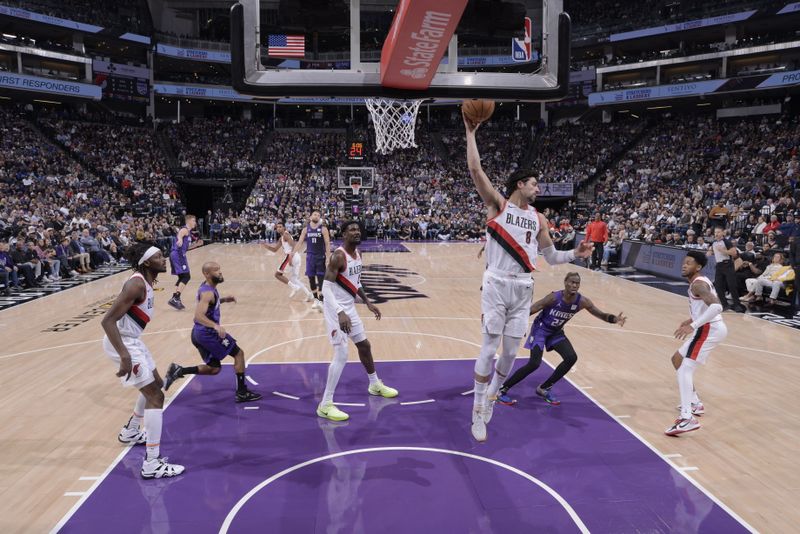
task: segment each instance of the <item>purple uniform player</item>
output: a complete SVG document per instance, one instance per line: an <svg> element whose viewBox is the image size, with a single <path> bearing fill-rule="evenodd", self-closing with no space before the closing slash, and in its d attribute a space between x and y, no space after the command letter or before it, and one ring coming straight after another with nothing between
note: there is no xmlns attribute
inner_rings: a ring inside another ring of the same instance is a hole
<svg viewBox="0 0 800 534"><path fill-rule="evenodd" d="M194 215L186 215L185 220L185 226L179 230L169 256L171 269L171 273L177 276L176 287L172 297L167 303L175 309L181 310L185 308L181 300L181 294L191 277L187 256L187 252L190 248L191 236L191 232L196 226L196 219Z"/></svg>
<svg viewBox="0 0 800 534"><path fill-rule="evenodd" d="M191 340L205 363L199 366L183 367L175 363L171 364L166 375L164 389L167 390L175 380L189 374L216 375L221 371L221 360L230 355L234 357L234 367L237 378L236 402L245 402L259 400L262 395L248 390L245 381L245 369L244 354L236 341L220 324L220 304L224 302L236 302L235 297L220 297L216 286L224 281L219 264L207 261L203 266L204 281L198 290L193 329L191 335Z"/></svg>
<svg viewBox="0 0 800 534"><path fill-rule="evenodd" d="M555 369L548 379L537 387L536 393L549 403L555 405L561 404L551 393L552 386L566 374L577 361L577 356L563 329L564 325L583 309L587 310L593 315L610 323L616 323L623 326L627 318L622 313L615 315L602 312L586 297L577 292L580 287L580 275L574 271L566 274L564 290L551 293L531 306L530 315L540 312L534 320L529 336L524 346L530 350L530 358L528 363L516 371L503 385L496 400L502 404L511 405L517 402L507 394L509 389L525 378L540 366L544 352L554 350L564 359Z"/></svg>
<svg viewBox="0 0 800 534"><path fill-rule="evenodd" d="M315 210L311 214L310 219L300 236L292 253L298 253L301 246L305 241L307 254L305 274L309 279L309 285L316 301L311 307L322 311L322 284L326 270L327 259L330 249L330 238L329 231L322 221L320 212Z"/></svg>

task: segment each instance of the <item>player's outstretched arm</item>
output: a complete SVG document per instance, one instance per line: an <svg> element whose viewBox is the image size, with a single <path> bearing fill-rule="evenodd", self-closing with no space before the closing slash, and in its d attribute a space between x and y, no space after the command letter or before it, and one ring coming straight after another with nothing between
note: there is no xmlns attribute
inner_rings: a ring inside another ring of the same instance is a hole
<svg viewBox="0 0 800 534"><path fill-rule="evenodd" d="M581 304L581 310L585 309L591 313L594 316L611 324L619 324L620 327L623 327L627 319L622 311L616 316L613 314L604 312L598 309L590 299L582 295Z"/></svg>
<svg viewBox="0 0 800 534"><path fill-rule="evenodd" d="M346 268L346 259L343 252L336 250L331 256L331 260L327 265L324 279L322 287L323 301L324 309L330 314L335 314L338 318L340 328L344 333L349 333L351 328L351 321L348 315L344 312L344 308L337 300L332 285L336 283L336 280L339 273Z"/></svg>
<svg viewBox="0 0 800 534"><path fill-rule="evenodd" d="M129 378L132 370L131 357L123 342L117 326L117 321L122 318L133 305L144 300L146 296L145 282L140 278L135 277L128 280L120 293L102 319L101 324L112 345L120 357L120 367L115 376Z"/></svg>
<svg viewBox="0 0 800 534"><path fill-rule="evenodd" d="M545 307L555 305L555 293L551 292L546 296L531 305L530 311L530 315L534 315L544 309Z"/></svg>
<svg viewBox="0 0 800 534"><path fill-rule="evenodd" d="M577 257L585 258L590 256L594 247L593 243L583 241L574 250L568 251L557 251L550 235L549 225L547 219L542 213L538 213L539 228L537 236L538 246L548 264L552 265L565 263L569 263Z"/></svg>
<svg viewBox="0 0 800 534"><path fill-rule="evenodd" d="M465 129L466 129L467 162L470 174L478 192L484 202L488 208L488 217L492 218L497 215L502 208L504 200L502 196L494 187L482 167L476 140L476 132L478 125L474 124L464 116Z"/></svg>
<svg viewBox="0 0 800 534"><path fill-rule="evenodd" d="M696 281L691 284L690 290L694 296L701 299L708 307L704 313L694 321L688 320L684 321L674 333L675 337L679 339L683 339L695 330L709 322L722 312L722 306L715 292L711 291L709 286L705 283Z"/></svg>
<svg viewBox="0 0 800 534"><path fill-rule="evenodd" d="M277 252L281 247L281 242L279 238L274 245L271 245L267 243L263 243L262 246L273 252Z"/></svg>
<svg viewBox="0 0 800 534"><path fill-rule="evenodd" d="M305 241L307 234L307 227L304 227L298 240L295 244L293 248L292 253L293 254L300 252L300 249Z"/></svg>

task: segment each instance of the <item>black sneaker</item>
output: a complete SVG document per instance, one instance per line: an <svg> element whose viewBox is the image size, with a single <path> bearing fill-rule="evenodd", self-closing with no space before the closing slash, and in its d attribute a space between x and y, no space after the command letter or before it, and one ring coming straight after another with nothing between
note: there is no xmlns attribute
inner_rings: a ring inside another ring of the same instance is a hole
<svg viewBox="0 0 800 534"><path fill-rule="evenodd" d="M263 397L261 394L248 390L242 391L237 391L236 396L236 402L239 403L255 401L259 400Z"/></svg>
<svg viewBox="0 0 800 534"><path fill-rule="evenodd" d="M185 307L180 300L175 298L176 297L172 297L168 302L168 305L178 310L182 310Z"/></svg>
<svg viewBox="0 0 800 534"><path fill-rule="evenodd" d="M171 363L166 373L164 383L164 390L167 391L175 380L183 377L182 373L183 367L175 363Z"/></svg>

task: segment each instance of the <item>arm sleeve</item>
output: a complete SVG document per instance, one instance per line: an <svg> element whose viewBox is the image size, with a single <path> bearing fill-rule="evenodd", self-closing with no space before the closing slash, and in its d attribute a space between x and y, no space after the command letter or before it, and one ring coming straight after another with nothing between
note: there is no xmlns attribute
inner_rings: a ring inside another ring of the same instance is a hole
<svg viewBox="0 0 800 534"><path fill-rule="evenodd" d="M325 308L332 312L336 315L344 309L338 302L336 298L330 281L324 280L322 286L323 304Z"/></svg>
<svg viewBox="0 0 800 534"><path fill-rule="evenodd" d="M706 311L695 321L690 324L690 325L694 330L706 324L719 314L722 312L722 305L718 303L713 303L715 304L710 305Z"/></svg>
<svg viewBox="0 0 800 534"><path fill-rule="evenodd" d="M575 259L575 255L573 250L567 251L556 251L555 246L550 246L543 249L542 253L546 261L551 265L569 263Z"/></svg>

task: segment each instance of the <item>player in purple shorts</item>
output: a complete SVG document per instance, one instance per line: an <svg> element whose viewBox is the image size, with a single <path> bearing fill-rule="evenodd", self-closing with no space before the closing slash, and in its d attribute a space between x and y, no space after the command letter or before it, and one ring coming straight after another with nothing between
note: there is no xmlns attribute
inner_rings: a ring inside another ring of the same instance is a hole
<svg viewBox="0 0 800 534"><path fill-rule="evenodd" d="M175 380L189 374L216 375L221 371L221 360L228 356L233 356L237 380L236 403L260 400L262 395L248 390L245 381L245 367L244 354L233 337L220 325L220 304L224 302L235 302L235 297L221 297L215 287L224 281L219 264L212 262L208 262L203 265L202 270L205 280L198 290L193 329L191 335L191 340L205 363L198 366L184 367L172 362L166 373L164 388L166 391Z"/></svg>
<svg viewBox="0 0 800 534"><path fill-rule="evenodd" d="M330 252L330 233L322 221L320 212L316 210L310 215L310 220L304 228L294 248L293 253L299 253L300 249L305 241L307 254L305 274L309 279L309 284L315 300L312 308L322 311L322 285Z"/></svg>
<svg viewBox="0 0 800 534"><path fill-rule="evenodd" d="M189 263L186 255L188 250L202 243L191 244L192 239L191 232L196 226L196 217L188 213L185 217L185 226L179 230L169 256L171 269L171 273L177 276L175 291L172 297L168 302L170 306L176 309L181 310L185 308L181 300L181 294L191 278Z"/></svg>
<svg viewBox="0 0 800 534"><path fill-rule="evenodd" d="M551 393L552 386L566 374L577 361L577 354L565 334L563 328L566 323L580 311L586 309L593 315L610 323L616 323L622 327L627 319L622 312L618 315L602 312L586 297L578 293L580 286L580 275L576 272L571 272L566 275L564 282L564 290L551 293L531 306L530 315L541 312L535 319L524 347L530 350L530 359L525 365L517 370L501 387L496 401L511 406L517 402L507 394L511 387L523 380L540 366L544 351L555 350L564 360L558 365L549 378L536 388L536 393L549 403L555 405L561 404Z"/></svg>

